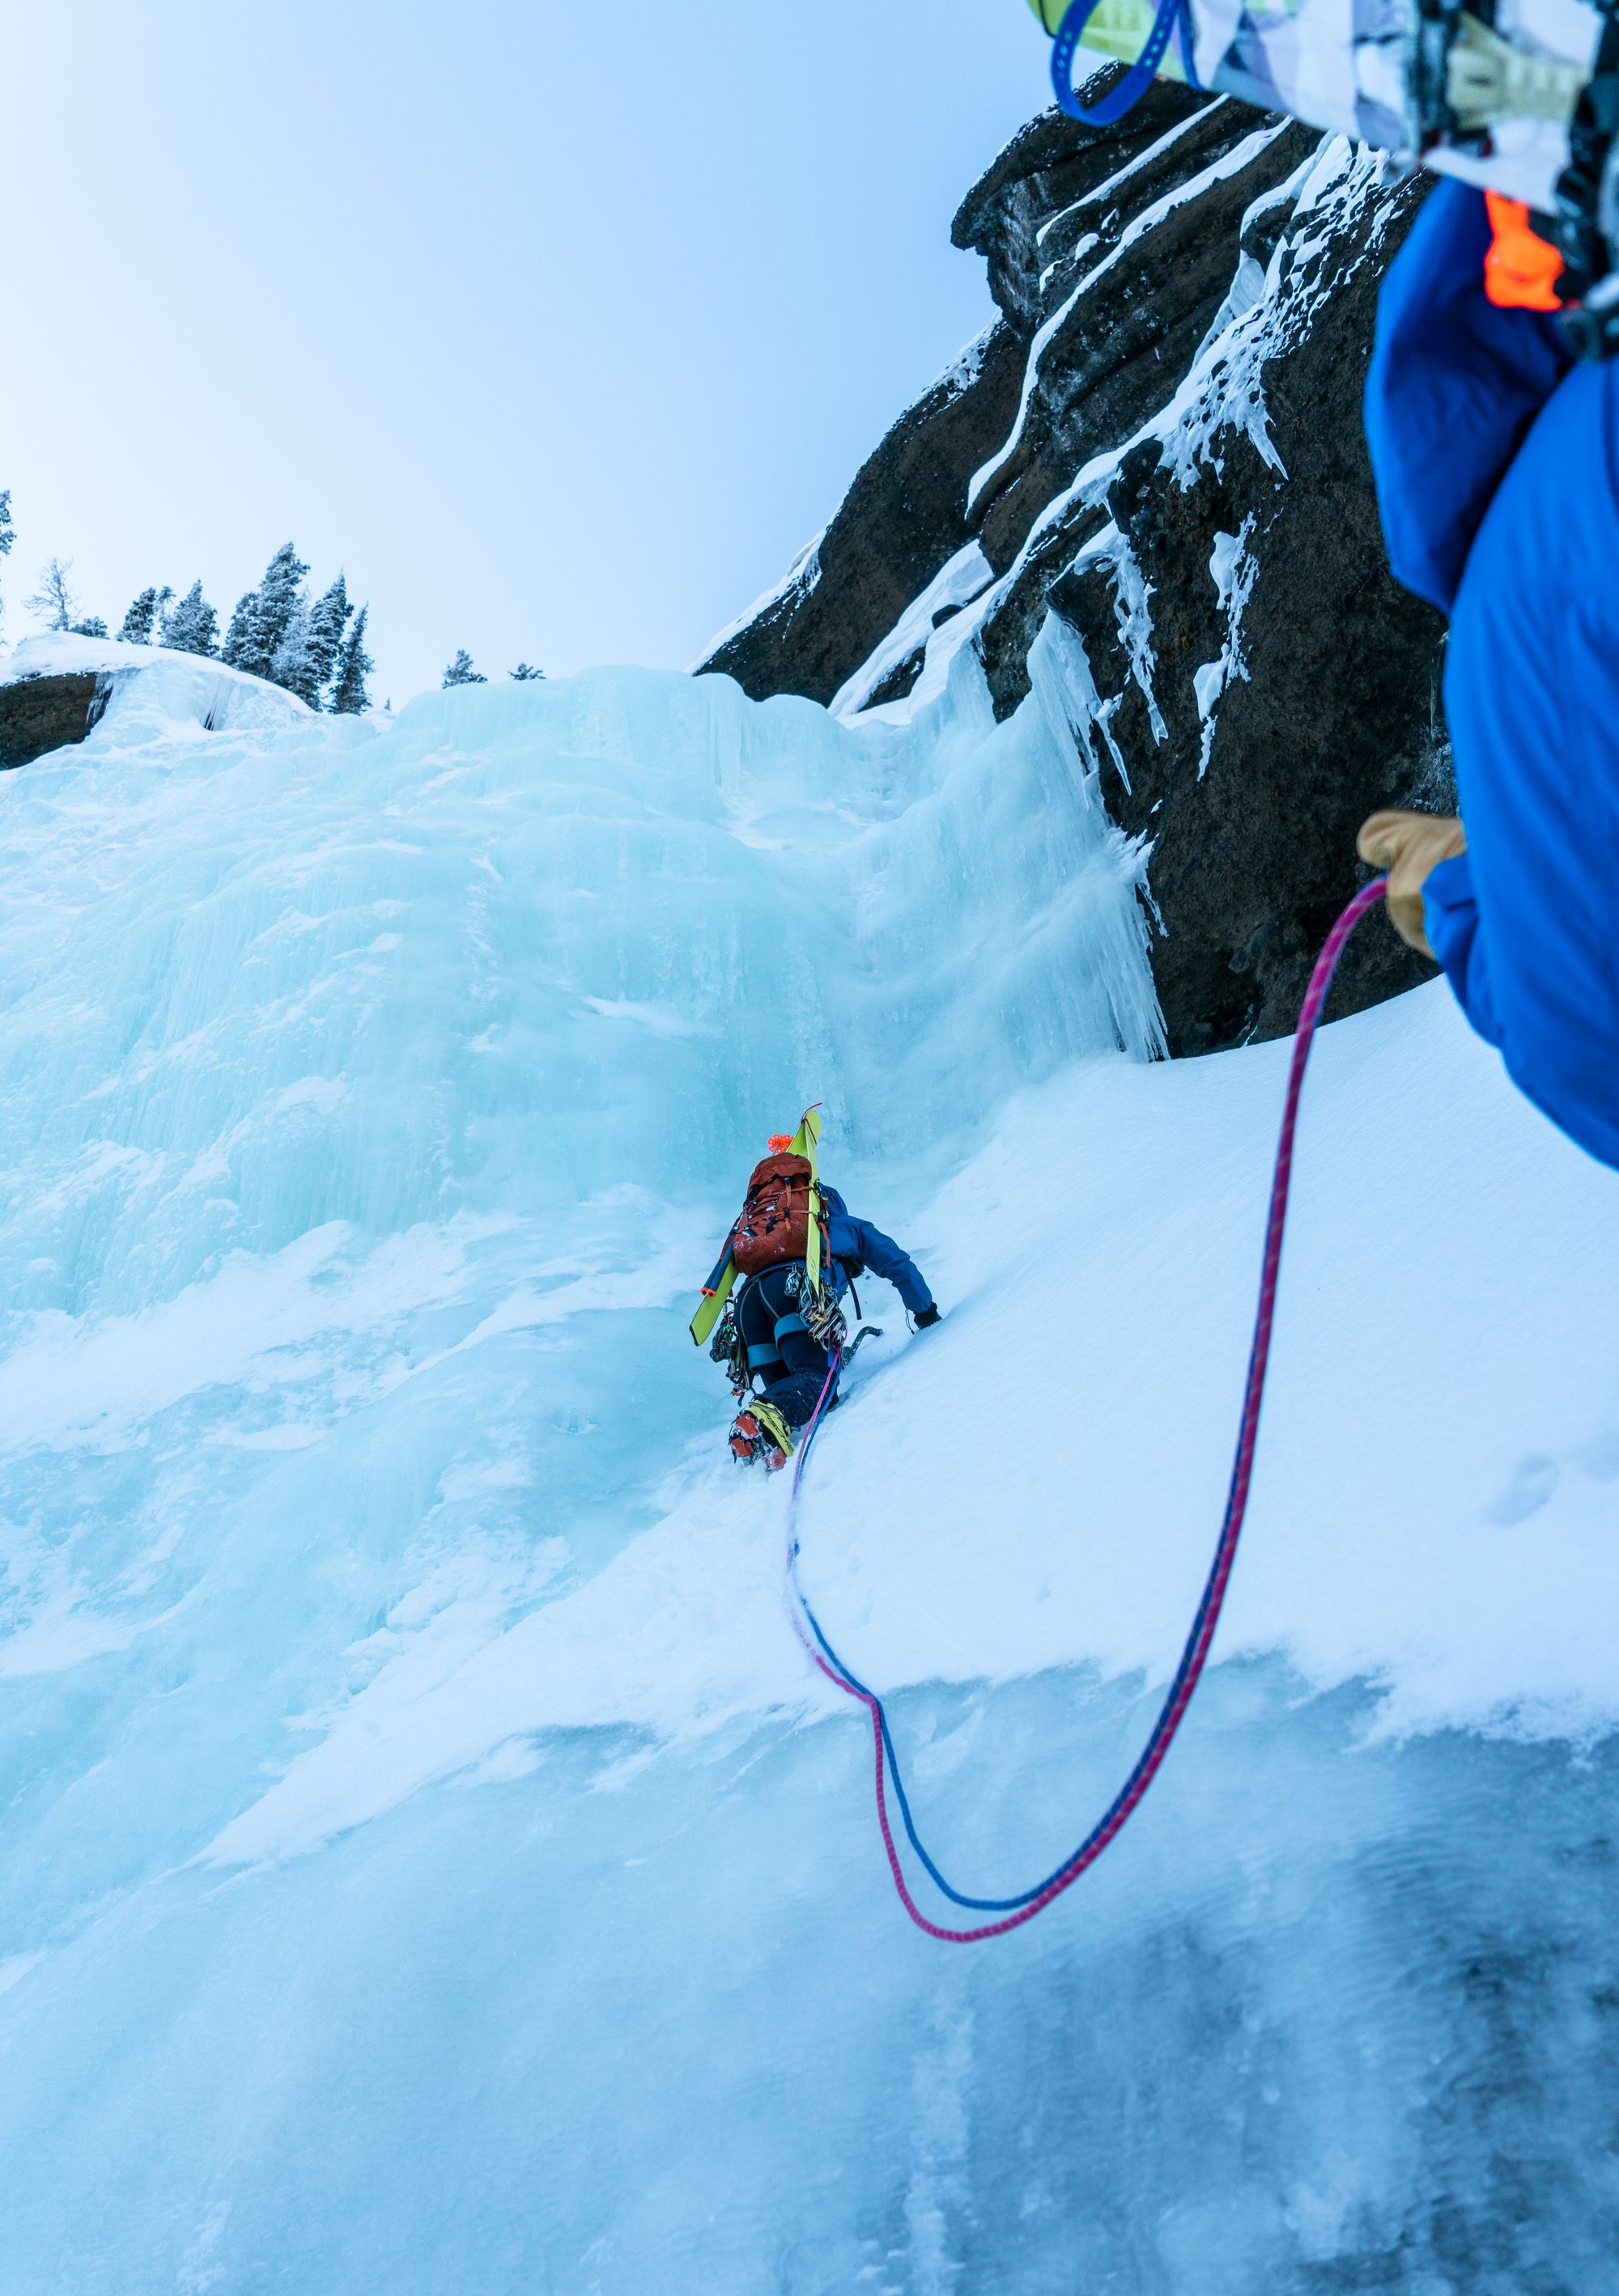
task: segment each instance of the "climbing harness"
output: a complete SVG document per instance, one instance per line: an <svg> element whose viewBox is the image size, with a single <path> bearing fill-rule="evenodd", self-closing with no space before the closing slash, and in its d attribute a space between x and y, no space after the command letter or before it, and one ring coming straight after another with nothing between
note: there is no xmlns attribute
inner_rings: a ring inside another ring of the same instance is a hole
<svg viewBox="0 0 1619 2296"><path fill-rule="evenodd" d="M1105 0L1071 0L1056 31L1051 62L1052 83L1058 105L1069 117L1092 127L1113 125L1126 116L1158 75L1177 34L1187 84L1196 90L1201 87L1195 70L1192 25L1188 0L1161 0L1139 54L1122 78L1090 109L1081 103L1073 81L1073 65L1087 27Z"/></svg>
<svg viewBox="0 0 1619 2296"><path fill-rule="evenodd" d="M1255 1324L1230 1487L1214 1556L1179 1662L1141 1755L1107 1809L1070 1856L1038 1883L1015 1896L997 1899L966 1896L947 1881L916 1833L883 1702L838 1657L802 1591L798 1573L797 1503L810 1450L843 1363L836 1355L798 1447L789 1501L787 1570L798 1635L812 1661L839 1689L865 1705L872 1724L878 1824L893 1883L907 1915L925 1933L941 1941L967 1943L1002 1935L1028 1923L1071 1887L1115 1839L1142 1800L1168 1753L1205 1665L1222 1607L1247 1506L1270 1349L1301 1091L1313 1038L1338 961L1353 931L1384 897L1387 880L1380 877L1358 892L1335 923L1313 970L1300 1014L1290 1064L1267 1223ZM890 1776L905 1835L931 1878L953 1904L1001 1916L972 1927L952 1928L933 1922L918 1907L910 1890L894 1839L887 1802Z"/></svg>

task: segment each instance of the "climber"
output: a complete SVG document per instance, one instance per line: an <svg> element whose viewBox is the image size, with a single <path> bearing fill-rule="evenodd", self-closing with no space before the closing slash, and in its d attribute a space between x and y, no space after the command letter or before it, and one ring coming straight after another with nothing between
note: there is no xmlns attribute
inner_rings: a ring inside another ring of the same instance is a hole
<svg viewBox="0 0 1619 2296"><path fill-rule="evenodd" d="M1577 361L1542 291L1504 308L1500 254L1494 257L1484 196L1455 182L1438 184L1383 283L1366 398L1367 430L1390 562L1397 578L1451 617L1443 693L1464 820L1400 812L1375 814L1359 833L1361 858L1390 872L1388 910L1402 937L1442 965L1473 1028L1500 1052L1516 1083L1540 1109L1591 1155L1619 1168L1619 361Z"/></svg>
<svg viewBox="0 0 1619 2296"><path fill-rule="evenodd" d="M826 1408L836 1401L836 1381L826 1393L830 1356L842 1351L847 1330L840 1302L867 1270L894 1283L919 1331L937 1324L941 1314L911 1259L872 1224L851 1216L839 1193L819 1182L816 1152L821 1119L811 1109L795 1136L772 1135L769 1155L753 1169L745 1199L691 1325L697 1344L711 1333L711 1355L727 1366L740 1407L731 1431L730 1447L739 1461L782 1467L826 1391Z"/></svg>

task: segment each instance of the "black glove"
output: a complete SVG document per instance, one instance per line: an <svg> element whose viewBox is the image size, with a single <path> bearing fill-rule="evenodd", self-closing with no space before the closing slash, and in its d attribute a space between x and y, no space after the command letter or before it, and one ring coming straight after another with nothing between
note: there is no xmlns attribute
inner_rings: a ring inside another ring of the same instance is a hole
<svg viewBox="0 0 1619 2296"><path fill-rule="evenodd" d="M920 1330L933 1327L941 1322L941 1312L936 1303L930 1301L929 1305L915 1316L915 1328Z"/></svg>

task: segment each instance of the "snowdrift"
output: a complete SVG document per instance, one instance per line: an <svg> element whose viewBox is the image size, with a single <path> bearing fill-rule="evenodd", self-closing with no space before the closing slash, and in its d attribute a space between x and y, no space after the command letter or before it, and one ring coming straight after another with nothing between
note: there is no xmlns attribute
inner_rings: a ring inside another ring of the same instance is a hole
<svg viewBox="0 0 1619 2296"><path fill-rule="evenodd" d="M893 1696L924 1824L967 1887L1018 1888L1072 1845L1138 1744L1207 1561L1230 1459L1286 1046L1163 1065L1131 845L1111 829L1072 737L1077 675L1048 624L1024 704L999 727L969 650L904 724L637 670L425 697L388 725L287 714L208 726L157 662L120 686L85 745L11 776L0 944L0 1104L12 1185L3 1230L4 1866L0 1933L1 2285L104 2290L782 2292L1586 2287L1612 2247L1612 2176L1590 2139L1616 2071L1610 1903L1619 1281L1614 1185L1522 1104L1435 987L1328 1029L1311 1074L1253 1509L1214 1669L1162 1783L1103 1867L1026 1933L963 1954L915 1937L886 1894L861 1719L806 1669L782 1605L782 1486L736 1475L720 1450L727 1398L684 1322L762 1137L823 1098L827 1177L917 1253L948 1320L913 1340L892 1296L817 1456L802 1515L806 1581L850 1660Z"/></svg>

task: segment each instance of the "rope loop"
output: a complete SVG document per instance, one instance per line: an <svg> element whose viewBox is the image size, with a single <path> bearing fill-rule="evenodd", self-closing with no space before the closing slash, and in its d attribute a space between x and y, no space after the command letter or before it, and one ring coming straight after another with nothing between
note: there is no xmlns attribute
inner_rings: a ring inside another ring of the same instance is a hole
<svg viewBox="0 0 1619 2296"><path fill-rule="evenodd" d="M1300 1013L1287 1080L1262 1256L1258 1307L1230 1485L1214 1556L1182 1654L1145 1747L1113 1801L1072 1852L1041 1881L1012 1898L990 1899L963 1894L949 1883L926 1849L915 1825L883 1702L836 1656L799 1582L796 1511L805 1464L843 1359L836 1351L797 1455L789 1504L787 1573L794 1601L793 1623L805 1650L822 1674L867 1709L873 1729L876 1813L891 1875L905 1912L921 1931L941 1942L976 1942L1007 1933L1030 1921L1072 1885L1121 1833L1163 1764L1207 1660L1225 1597L1247 1507L1268 1365L1301 1092L1310 1053L1336 965L1354 929L1384 897L1387 880L1380 877L1357 893L1336 921L1317 960ZM972 1927L948 1927L931 1921L913 1898L894 1840L886 1799L890 1775L906 1838L933 1882L955 1905L1002 1916Z"/></svg>

